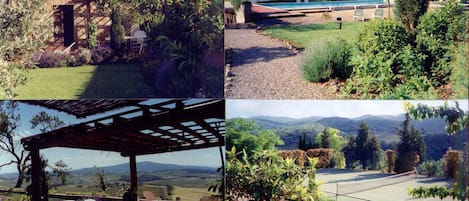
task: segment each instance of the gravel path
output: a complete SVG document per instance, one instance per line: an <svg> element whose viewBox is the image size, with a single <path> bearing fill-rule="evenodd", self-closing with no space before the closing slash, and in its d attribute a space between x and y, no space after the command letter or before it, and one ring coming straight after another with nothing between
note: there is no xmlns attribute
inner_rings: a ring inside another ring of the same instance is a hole
<svg viewBox="0 0 469 201"><path fill-rule="evenodd" d="M227 80L228 88L225 94L226 98L255 99L330 99L337 98L335 94L336 90L336 86L325 85L317 83L311 83L303 79L301 69L301 54L294 54L284 43L266 36L256 33L255 29L244 28L240 29L225 29L225 48L232 48L232 66L231 70L234 75L231 80Z"/></svg>

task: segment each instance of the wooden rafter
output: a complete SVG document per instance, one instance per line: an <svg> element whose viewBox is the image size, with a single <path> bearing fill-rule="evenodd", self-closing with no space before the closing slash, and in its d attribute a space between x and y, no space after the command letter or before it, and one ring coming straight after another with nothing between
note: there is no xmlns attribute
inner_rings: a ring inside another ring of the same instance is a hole
<svg viewBox="0 0 469 201"><path fill-rule="evenodd" d="M220 122L224 122L224 100L208 100L185 105L184 100L180 99L176 99L157 103L152 105L143 105L139 102L137 108L78 124L61 128L56 130L22 139L22 143L27 150L48 148L53 147L63 147L88 149L119 152L124 156L158 153L162 153L170 151L197 149L223 145L224 141L224 129L220 129L214 128L213 123L206 123L210 119L216 119ZM172 129L166 130L161 128L170 126ZM131 114L135 114L129 118L125 116ZM171 132L177 129L181 132ZM86 105L92 105L88 101ZM193 122L190 126L187 122ZM54 101L54 104L61 104ZM196 126L198 129L191 128Z"/></svg>

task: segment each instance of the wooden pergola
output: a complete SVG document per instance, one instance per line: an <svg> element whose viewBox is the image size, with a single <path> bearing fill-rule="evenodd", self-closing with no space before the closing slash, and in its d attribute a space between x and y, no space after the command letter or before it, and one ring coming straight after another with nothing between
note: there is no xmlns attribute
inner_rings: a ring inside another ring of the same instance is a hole
<svg viewBox="0 0 469 201"><path fill-rule="evenodd" d="M104 114L114 110L114 114L109 115L74 125L64 127L48 132L24 138L21 141L25 149L31 152L32 174L32 201L38 201L44 198L40 190L40 180L41 168L40 149L59 147L85 149L118 152L125 157L129 157L131 182L130 192L132 196L131 200L137 200L137 188L136 155L152 154L215 147L219 147L223 165L222 145L224 147L225 125L225 100L212 99L208 100L198 99L182 99L160 100L154 100L85 100L63 101L58 100L48 101L28 101L24 103L36 105L72 114L78 117L85 117L98 114Z"/></svg>

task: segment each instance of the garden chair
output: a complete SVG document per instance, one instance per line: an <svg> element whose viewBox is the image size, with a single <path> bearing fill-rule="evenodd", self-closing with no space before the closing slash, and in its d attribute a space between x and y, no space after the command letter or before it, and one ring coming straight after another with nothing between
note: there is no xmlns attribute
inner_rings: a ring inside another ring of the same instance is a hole
<svg viewBox="0 0 469 201"><path fill-rule="evenodd" d="M373 13L371 18L376 19L384 19L384 10L382 8L378 8L376 9L375 9L374 13Z"/></svg>
<svg viewBox="0 0 469 201"><path fill-rule="evenodd" d="M353 17L353 21L357 20L360 21L364 21L364 13L363 9L355 9L354 12Z"/></svg>

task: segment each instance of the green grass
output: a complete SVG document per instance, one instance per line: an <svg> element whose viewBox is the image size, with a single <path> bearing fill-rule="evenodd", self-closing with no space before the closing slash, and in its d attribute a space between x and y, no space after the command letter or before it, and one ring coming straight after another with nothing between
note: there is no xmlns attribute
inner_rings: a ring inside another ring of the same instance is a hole
<svg viewBox="0 0 469 201"><path fill-rule="evenodd" d="M468 96L469 83L468 72L469 67L468 64L468 57L467 59L468 48L467 43L463 43L459 45L455 51L454 55L455 59L451 64L453 68L450 79L452 83L453 81L452 89L454 92L454 98L467 98Z"/></svg>
<svg viewBox="0 0 469 201"><path fill-rule="evenodd" d="M355 43L358 39L359 33L363 26L364 27L365 23L361 22L356 22L352 23L342 23L342 30L337 29L339 28L338 23L315 24L309 25L299 25L276 27L268 27L265 32L272 37L277 38L288 41L296 47L301 48L305 48L311 43L318 40L322 40L339 37L344 39L351 44Z"/></svg>
<svg viewBox="0 0 469 201"><path fill-rule="evenodd" d="M175 200L176 197L180 197L182 201L187 200L198 200L202 197L204 196L208 196L212 195L212 192L210 192L209 193L208 188L198 188L180 187L175 187L174 192L173 199Z"/></svg>
<svg viewBox="0 0 469 201"><path fill-rule="evenodd" d="M153 89L146 84L140 72L140 66L137 64L116 64L114 65L88 66L61 68L51 68L35 69L28 71L29 79L24 86L19 87L17 99L67 99L100 98L141 98L154 96Z"/></svg>

